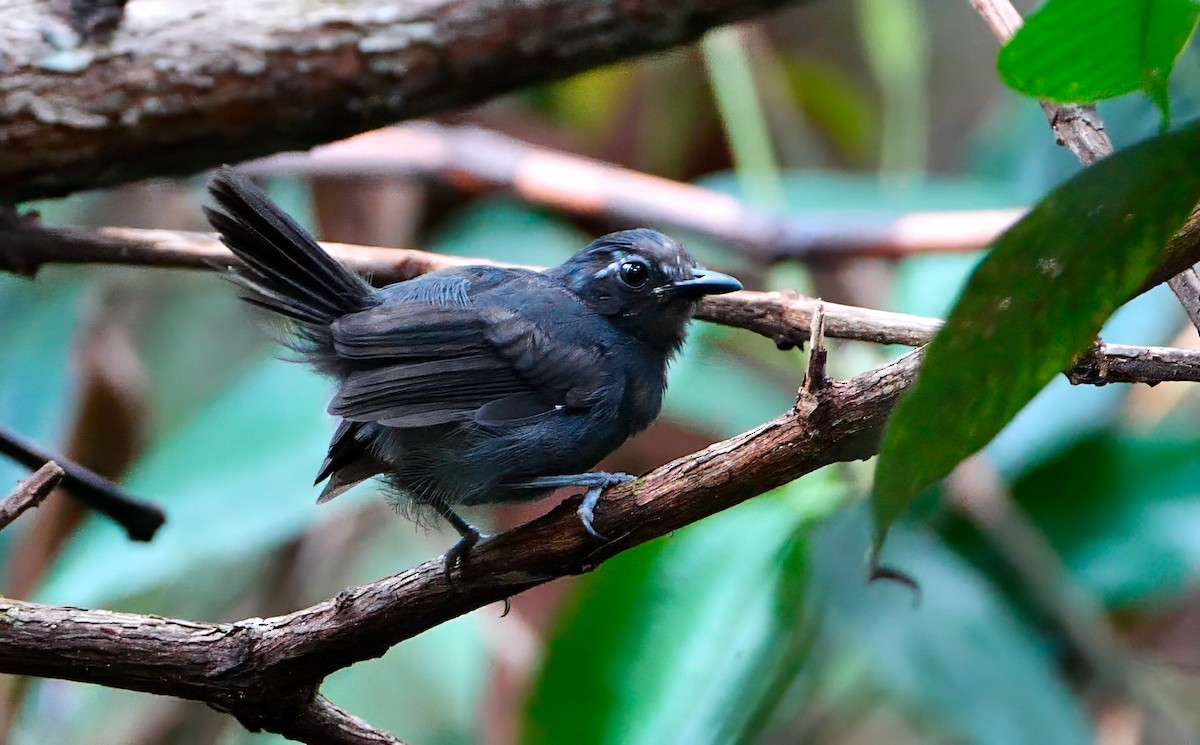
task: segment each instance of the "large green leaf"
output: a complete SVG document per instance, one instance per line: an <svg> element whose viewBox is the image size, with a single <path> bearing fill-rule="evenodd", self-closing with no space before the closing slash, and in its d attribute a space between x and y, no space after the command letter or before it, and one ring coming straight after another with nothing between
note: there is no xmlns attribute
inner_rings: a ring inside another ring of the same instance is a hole
<svg viewBox="0 0 1200 745"><path fill-rule="evenodd" d="M1120 407L1135 387L1123 385L1099 386L1074 386L1063 376L1051 381L1004 429L986 448L987 458L1006 476L1015 476L1038 464L1056 456L1082 437L1108 428L1118 416ZM930 254L905 259L898 268L888 309L920 315L945 317L983 255ZM1118 310L1104 325L1102 336L1107 342L1158 345L1170 344L1184 319L1178 301L1166 286L1161 286L1136 298Z"/></svg>
<svg viewBox="0 0 1200 745"><path fill-rule="evenodd" d="M1106 318L1141 286L1158 262L1163 247L1200 197L1200 170L1193 167L1200 155L1200 124L1161 136L1105 159L1055 191L994 244L991 254L976 270L942 331L929 346L921 373L912 389L901 399L885 433L873 496L877 549L890 526L917 494L945 475L965 457L982 447L1046 384L1091 343Z"/></svg>
<svg viewBox="0 0 1200 745"><path fill-rule="evenodd" d="M1152 98L1166 119L1169 108L1167 84L1173 65L1193 31L1200 16L1200 7L1192 0L1051 0L1030 16L1014 37L1002 48L998 60L999 74L1009 86L1027 95L1063 102L1093 102L1142 89Z"/></svg>
<svg viewBox="0 0 1200 745"><path fill-rule="evenodd" d="M741 741L761 730L782 689L802 660L811 628L805 620L803 599L808 551L803 527L838 503L842 489L828 470L677 532L672 536L618 556L582 583L579 598L548 647L546 666L532 696L523 743L720 743Z"/></svg>

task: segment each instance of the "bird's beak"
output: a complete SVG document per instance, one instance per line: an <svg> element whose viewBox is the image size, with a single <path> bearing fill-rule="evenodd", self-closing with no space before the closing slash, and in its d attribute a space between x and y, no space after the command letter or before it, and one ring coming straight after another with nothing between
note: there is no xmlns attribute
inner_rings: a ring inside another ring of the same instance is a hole
<svg viewBox="0 0 1200 745"><path fill-rule="evenodd" d="M697 298L707 295L723 294L741 290L743 285L734 277L714 271L702 269L697 269L694 278L674 282L670 285L673 295L685 297Z"/></svg>

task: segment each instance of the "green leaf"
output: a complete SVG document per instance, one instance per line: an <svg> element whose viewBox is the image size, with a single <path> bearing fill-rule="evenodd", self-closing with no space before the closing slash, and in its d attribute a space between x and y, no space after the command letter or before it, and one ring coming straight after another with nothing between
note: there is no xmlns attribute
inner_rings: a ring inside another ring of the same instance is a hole
<svg viewBox="0 0 1200 745"><path fill-rule="evenodd" d="M1200 198L1200 171L1193 167L1200 155L1200 124L1158 137L1105 159L1059 188L994 243L991 254L976 270L945 326L928 348L924 364L913 388L901 399L885 433L875 483L876 550L890 525L920 492L948 473L956 463L985 445L1044 386L1091 343L1106 318L1135 292L1157 265L1161 250Z"/></svg>
<svg viewBox="0 0 1200 745"><path fill-rule="evenodd" d="M998 66L1001 77L1012 88L1027 95L1062 102L1089 103L1142 89L1148 94L1162 112L1165 126L1169 112L1167 84L1174 63L1194 30L1200 10L1194 0L1051 0L1029 17L1019 31L1000 51Z"/></svg>
<svg viewBox="0 0 1200 745"><path fill-rule="evenodd" d="M839 503L843 490L832 471L824 471L615 558L581 583L579 598L548 645L546 666L533 692L522 742L527 743L707 743L754 741L786 685L802 665L811 631L803 602L809 553L806 526Z"/></svg>

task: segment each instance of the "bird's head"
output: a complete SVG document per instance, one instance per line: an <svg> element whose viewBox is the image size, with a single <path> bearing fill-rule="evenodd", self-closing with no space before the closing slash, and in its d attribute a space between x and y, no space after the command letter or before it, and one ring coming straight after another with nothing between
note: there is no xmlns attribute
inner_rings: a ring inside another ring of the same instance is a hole
<svg viewBox="0 0 1200 745"><path fill-rule="evenodd" d="M680 243L656 231L644 228L613 233L597 239L550 273L558 276L593 311L608 318L614 326L669 354L674 352L683 341L687 325L699 300L706 295L726 293L742 289L742 285L733 277L701 268Z"/></svg>

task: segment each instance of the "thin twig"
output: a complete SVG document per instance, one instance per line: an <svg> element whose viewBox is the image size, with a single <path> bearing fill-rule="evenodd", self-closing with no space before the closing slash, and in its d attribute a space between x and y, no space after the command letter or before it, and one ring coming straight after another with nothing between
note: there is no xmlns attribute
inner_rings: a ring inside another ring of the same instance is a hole
<svg viewBox="0 0 1200 745"><path fill-rule="evenodd" d="M83 263L122 264L209 270L236 263L232 253L210 234L125 228L103 228L96 232L46 228L24 222L6 229L0 224L0 269L32 274L47 263ZM817 301L792 292L741 292L706 298L696 314L699 319L756 332L783 346L798 346L807 342ZM1098 357L1086 357L1068 375L1077 383L1200 381L1200 352L1157 348L1102 345ZM937 319L825 302L825 337L888 344L918 346L928 343L944 322ZM400 281L437 269L489 262L407 249L395 249L322 242L331 255L378 284ZM1193 231L1176 240L1173 262L1191 262L1200 252L1200 231ZM1097 375L1096 362L1103 362L1105 374Z"/></svg>
<svg viewBox="0 0 1200 745"><path fill-rule="evenodd" d="M1048 122L1055 133L1058 144L1066 146L1086 167L1113 153L1113 148L1102 121L1093 106L1064 105L1042 100L1041 105ZM1012 38L1023 23L1022 17L1009 0L969 0L999 42L1003 44Z"/></svg>
<svg viewBox="0 0 1200 745"><path fill-rule="evenodd" d="M56 462L51 461L46 463L27 479L19 483L13 492L0 503L0 531L6 527L28 509L38 506L53 490L65 474L63 470Z"/></svg>
<svg viewBox="0 0 1200 745"><path fill-rule="evenodd" d="M62 485L71 496L112 520L123 528L132 541L150 541L165 521L165 513L156 505L130 496L118 485L89 469L59 454L52 454L5 428L0 427L0 454L8 457L27 468L36 469L52 461L58 464L63 472Z"/></svg>
<svg viewBox="0 0 1200 745"><path fill-rule="evenodd" d="M1168 280L1168 285L1174 293L1194 326L1200 331L1200 277L1194 268L1190 268Z"/></svg>

